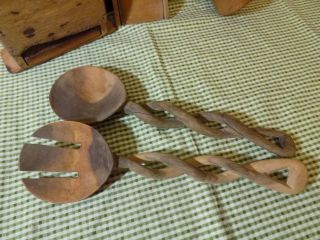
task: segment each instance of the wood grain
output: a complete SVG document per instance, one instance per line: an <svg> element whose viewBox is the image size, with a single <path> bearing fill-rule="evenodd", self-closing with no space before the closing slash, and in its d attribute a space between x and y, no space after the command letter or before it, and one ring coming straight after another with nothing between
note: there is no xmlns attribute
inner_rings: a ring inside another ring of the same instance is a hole
<svg viewBox="0 0 320 240"><path fill-rule="evenodd" d="M145 177L155 179L161 180L173 178L186 174L197 181L199 181L211 184L225 184L237 180L242 177L246 178L268 189L278 192L288 194L297 194L304 191L308 181L308 173L306 168L302 163L297 160L291 159L274 159L257 161L242 165L236 163L226 158L215 156L199 156L183 161L172 155L154 152L150 153L137 154L132 156L120 158L120 167L127 168ZM198 168L206 165L217 166L225 170L223 172L218 174L201 170ZM288 175L286 180L279 180L268 175L283 170L288 170ZM145 162L160 162L166 165L164 168L158 169L151 169L145 166Z"/></svg>
<svg viewBox="0 0 320 240"><path fill-rule="evenodd" d="M129 24L134 24L147 22L160 20L168 18L168 0L151 0L153 1L147 0L118 0L118 6L122 25Z"/></svg>
<svg viewBox="0 0 320 240"><path fill-rule="evenodd" d="M263 128L250 128L238 119L229 114L215 111L207 112L203 112L196 114L192 114L167 101L160 101L156 102L147 102L144 106L133 102L129 102L124 106L124 110L127 114L131 114L148 124L161 128L177 128L186 127L206 136L218 138L236 138L240 137L245 138L259 146L282 157L290 157L294 156L296 149L295 144L291 136L281 131ZM160 117L153 113L156 111L162 111L170 113L174 117L168 118ZM226 127L217 128L213 128L206 125L209 122L215 122Z"/></svg>
<svg viewBox="0 0 320 240"><path fill-rule="evenodd" d="M149 102L142 105L127 100L125 88L120 79L112 73L101 68L85 66L68 71L59 78L52 87L50 94L50 103L55 113L64 120L80 121L86 123L92 123L105 120L117 111L123 109L126 114L134 115L142 121L158 128L178 128L187 127L198 133L211 137L220 138L235 138L240 137L245 138L259 146L282 157L290 157L294 155L296 150L294 141L289 135L283 132L276 130L261 128L250 128L238 119L229 114L214 111L192 114L175 105L167 101ZM174 117L170 118L160 117L155 112L169 112ZM225 127L212 128L205 124L209 122L215 122Z"/></svg>
<svg viewBox="0 0 320 240"><path fill-rule="evenodd" d="M110 22L105 11L105 4L104 0L70 0L66 1L60 0L35 0L31 1L17 0L13 1L7 0L2 0L0 3L0 40L6 49L22 69L26 69L60 55L90 41L94 40L114 31L115 27ZM98 27L100 28L100 34L94 38L86 38L82 36L83 40L79 42L79 37L75 40L67 41L66 38L86 31ZM47 47L47 51L42 52L41 56L38 56L36 60L32 59L28 59L28 54L34 47L43 46L44 43ZM58 40L61 45L53 51ZM73 45L72 41L76 42Z"/></svg>
<svg viewBox="0 0 320 240"><path fill-rule="evenodd" d="M141 23L165 19L169 17L168 0L98 0L71 0L67 1L57 0L43 0L25 1L19 0L15 1L3 0L0 4L0 40L5 47L8 54L3 55L3 60L9 71L15 73L39 64L61 55L91 41L95 40L113 32L121 25ZM222 15L229 15L233 14L247 4L250 0L212 0L217 12ZM45 16L42 22L38 20L41 16ZM98 28L100 31L93 31Z"/></svg>
<svg viewBox="0 0 320 240"><path fill-rule="evenodd" d="M37 65L54 58L79 47L85 44L95 40L103 36L100 27L94 27L94 28L66 37L65 38L34 46L22 53L23 58L29 66Z"/></svg>
<svg viewBox="0 0 320 240"><path fill-rule="evenodd" d="M35 179L22 179L26 187L35 197L54 203L65 203L76 202L87 198L97 191L106 181L114 167L129 169L143 176L154 179L167 179L177 177L185 174L197 181L212 184L220 184L232 182L242 177L246 178L266 188L279 192L289 194L297 194L303 191L307 185L308 175L307 170L301 162L291 159L279 159L263 160L242 165L236 163L226 158L209 155L196 157L183 161L173 155L155 152L138 154L127 157L117 157L113 155L101 135L95 130L89 126L76 122L65 121L48 124L36 131L33 136L38 138L51 139L59 142L80 144L79 149L67 148L34 144L24 144L20 156L20 171L72 172L78 172L78 177L71 178L43 177ZM288 177L284 180L279 180L269 175L282 170L288 170ZM222 173L208 172L200 169L206 165L218 166L223 169ZM146 164L148 162L160 162L166 165L163 169L150 169Z"/></svg>
<svg viewBox="0 0 320 240"><path fill-rule="evenodd" d="M67 172L77 172L79 177L73 178L63 178L45 177L34 179L23 179L23 183L31 193L40 199L54 203L66 203L80 201L90 196L100 188L107 179L113 168L114 160L113 156L108 146L102 136L94 129L84 124L73 122L57 122L45 126L36 131L33 135L35 137L55 140L60 142L77 143L81 145L79 149L59 148L55 146L48 146L29 144L25 144L20 155L20 171L27 171Z"/></svg>
<svg viewBox="0 0 320 240"><path fill-rule="evenodd" d="M68 71L64 74L56 81L51 89L49 98L51 106L55 113L64 120L78 121L88 123L98 122L103 120L110 116L123 106L127 98L125 88L120 79L112 73L101 68L86 66Z"/></svg>
<svg viewBox="0 0 320 240"><path fill-rule="evenodd" d="M1 57L7 69L10 73L18 73L22 71L23 70L21 66L18 63L10 54L7 49L1 49L0 54L1 52Z"/></svg>

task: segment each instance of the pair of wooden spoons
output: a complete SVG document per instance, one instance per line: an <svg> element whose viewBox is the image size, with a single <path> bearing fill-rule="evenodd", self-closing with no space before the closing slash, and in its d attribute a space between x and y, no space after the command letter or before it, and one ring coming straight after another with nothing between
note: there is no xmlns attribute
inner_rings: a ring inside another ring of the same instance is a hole
<svg viewBox="0 0 320 240"><path fill-rule="evenodd" d="M213 184L218 184L230 182L242 177L246 178L262 186L275 191L288 194L296 194L303 191L307 183L307 170L301 162L291 159L280 159L264 160L241 165L225 158L213 156L200 156L184 161L180 160L172 155L159 153L145 153L127 157L118 157L113 154L104 139L96 130L89 126L78 122L63 121L47 125L36 131L32 136L36 137L80 145L79 149L64 148L33 144L25 144L20 154L20 170L25 171L70 172L77 172L79 177L69 178L46 177L35 179L23 179L24 184L30 192L40 199L55 203L68 203L82 200L94 194L106 181L114 168L122 168L129 169L141 175L154 179L167 179L186 174L198 181ZM199 166L214 165L223 168L224 172L217 174L200 170ZM281 170L288 170L287 180L279 180L268 175ZM148 168L145 164L150 161L162 162L166 167L159 169Z"/></svg>
<svg viewBox="0 0 320 240"><path fill-rule="evenodd" d="M126 157L118 157L113 154L101 135L88 125L72 121L65 121L50 124L39 129L32 136L70 143L81 144L79 149L62 148L42 145L25 144L20 154L20 171L78 172L78 177L72 178L53 178L23 179L24 184L30 192L41 199L55 203L66 203L79 201L92 195L105 183L114 168L122 168L129 169L141 175L154 179L167 179L186 174L199 181L214 184L219 184L233 181L241 177L247 178L266 188L279 192L290 194L297 194L304 190L307 182L307 172L305 166L298 161L291 159L276 159L259 161L243 165L238 164L225 158L213 156L201 156L182 161L171 155L159 153L147 153ZM214 112L206 112L193 115L168 102L154 102L148 103L144 106L131 102L127 102L125 88L118 77L104 69L92 67L82 67L67 72L56 81L50 93L50 102L54 111L63 119L80 121L90 123L104 120L116 112L122 107L126 113L133 114L143 121L157 127L168 128L188 127L202 134L214 137L225 138L243 136L260 146L281 156L292 156L295 151L294 143L289 136L279 131L260 128L249 128L234 117L224 113ZM204 165L214 165L223 168L224 172L217 174L203 171L198 168ZM289 170L286 181L280 181L268 175L283 169ZM169 111L175 118L165 119L154 116L153 111ZM151 169L144 165L149 161L165 163L166 167L159 169ZM228 126L221 129L212 129L204 124L209 121L215 121ZM278 145L265 138L270 137L278 140Z"/></svg>
<svg viewBox="0 0 320 240"><path fill-rule="evenodd" d="M103 121L118 111L123 110L128 114L132 114L144 122L159 128L176 128L187 127L199 133L210 137L223 138L228 138L243 137L253 142L259 146L282 157L289 157L294 156L296 150L294 142L291 137L283 132L276 130L261 128L250 128L239 120L229 114L214 111L197 113L193 115L167 101L149 102L143 105L128 101L124 85L118 77L112 73L106 70L101 68L85 66L68 71L59 78L54 84L50 93L50 103L54 112L60 117L65 120L86 123L91 123ZM173 115L173 118L162 118L155 115L156 111L164 111ZM206 125L207 122L216 122L227 127L221 128L212 128Z"/></svg>

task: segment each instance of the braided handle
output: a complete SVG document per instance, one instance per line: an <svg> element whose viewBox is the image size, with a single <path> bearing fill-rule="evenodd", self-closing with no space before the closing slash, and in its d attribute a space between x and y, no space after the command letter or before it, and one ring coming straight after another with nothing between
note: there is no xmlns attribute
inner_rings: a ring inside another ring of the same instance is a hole
<svg viewBox="0 0 320 240"><path fill-rule="evenodd" d="M294 156L296 150L294 141L290 136L283 132L275 130L262 128L250 128L236 118L226 113L214 112L204 112L193 115L189 113L169 102L165 101L153 102L146 103L146 107L133 102L128 102L124 108L124 111L128 114L132 114L144 122L159 128L178 128L187 127L199 133L210 137L221 138L230 138L241 137L246 138L261 147L282 157L289 157ZM162 118L157 116L151 111L165 111L173 115L173 118ZM206 125L205 122L216 122L223 125L226 125L226 127L219 129L212 128ZM275 143L268 139L269 138L275 141Z"/></svg>
<svg viewBox="0 0 320 240"><path fill-rule="evenodd" d="M131 169L130 170L148 178L156 179L160 180L173 178L185 174L198 181L213 184L221 184L231 182L243 177L244 177L264 187L281 193L292 194L297 194L302 192L306 187L308 179L308 175L306 167L299 161L292 159L275 159L258 161L242 165L236 163L226 158L214 156L199 156L189 160L183 161L172 155L160 153L144 153L128 157L121 157L119 163L119 167ZM224 169L225 171L221 173L215 174L211 172L203 171L198 168L206 165L210 165L217 166ZM268 175L281 170L288 170L288 176L286 181L280 181ZM145 162L160 162L168 166L160 169L152 169L145 166Z"/></svg>

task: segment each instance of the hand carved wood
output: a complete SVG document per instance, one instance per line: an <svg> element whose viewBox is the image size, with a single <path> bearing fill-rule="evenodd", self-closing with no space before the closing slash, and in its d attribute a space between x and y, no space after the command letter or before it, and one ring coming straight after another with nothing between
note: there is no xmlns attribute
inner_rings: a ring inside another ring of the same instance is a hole
<svg viewBox="0 0 320 240"><path fill-rule="evenodd" d="M275 130L260 128L249 128L239 120L229 114L217 112L204 112L194 115L182 109L167 101L155 102L151 102L141 105L130 101L126 102L127 97L124 85L118 77L112 73L101 68L87 66L74 69L66 72L54 83L50 93L50 103L55 113L60 117L65 120L77 121L85 123L99 122L109 117L117 111L123 109L125 113L134 115L141 120L146 123L159 128L177 128L186 127L206 136L220 138L228 138L243 137L253 142L257 145L282 157L289 157L295 154L295 146L294 142L290 136L283 132ZM163 111L168 112L174 116L173 118L162 118L155 115L153 111ZM212 128L206 125L207 122L216 122L226 126L225 128L219 129ZM275 140L275 143L268 139Z"/></svg>
<svg viewBox="0 0 320 240"><path fill-rule="evenodd" d="M60 148L53 146L49 146L33 144L25 144L22 149L20 156L20 170L25 171L69 172L78 172L78 178L52 178L46 177L35 179L23 179L23 183L32 194L43 200L55 203L64 203L80 201L90 196L100 188L107 179L113 168L114 162L114 158L110 150L103 137L94 129L83 124L68 122L58 122L42 127L33 134L34 137L45 139L50 139L61 142L81 144L80 149Z"/></svg>
<svg viewBox="0 0 320 240"><path fill-rule="evenodd" d="M173 178L186 174L195 180L198 181L211 184L222 184L231 182L237 180L242 177L246 178L268 189L287 194L296 194L300 193L304 190L307 183L307 171L304 165L299 161L292 159L276 159L264 160L253 162L243 165L238 164L226 158L208 155L209 156L199 156L189 160L183 161L172 155L160 153L142 153L127 158L123 157L120 162L122 167L127 167L128 169L148 178L161 180ZM210 165L219 167L225 170L221 173L217 174L200 170L199 167L206 165ZM286 181L280 181L268 175L282 170L288 170L288 176ZM160 162L168 166L161 169L150 169L143 165L147 162Z"/></svg>
<svg viewBox="0 0 320 240"><path fill-rule="evenodd" d="M275 191L288 194L296 194L303 191L307 183L307 171L305 167L301 162L291 159L280 159L264 160L243 165L235 163L225 158L213 156L201 156L185 161L183 161L171 155L159 153L145 153L127 157L117 157L111 153L111 151L101 135L95 130L89 126L76 122L65 121L48 124L36 131L33 135L35 137L71 143L81 144L79 149L62 148L51 146L47 146L32 144L25 144L20 155L20 171L31 171L78 172L78 177L74 178L58 178L50 177L34 179L23 179L23 182L28 190L37 197L44 200L55 203L66 203L80 201L90 196L98 190L108 178L113 167L127 168L143 176L155 179L166 179L175 177L185 174L198 181L213 184L218 184L227 183L236 180L242 176L262 186ZM199 166L212 165L222 167L225 171L222 173L216 174L200 170ZM288 176L286 181L280 181L268 175L284 169L288 170ZM160 169L151 169L143 164L148 161L164 163L167 167Z"/></svg>
<svg viewBox="0 0 320 240"><path fill-rule="evenodd" d="M132 102L128 102L125 107L125 113L134 115L144 122L159 128L173 128L186 127L206 136L218 138L237 138L241 137L249 140L261 147L282 157L290 157L294 155L296 150L294 141L290 136L283 132L276 130L261 128L250 128L236 118L227 113L215 112L203 112L193 115L189 113L169 102L165 101L159 102L150 102L145 104L146 107ZM173 115L173 118L162 118L157 116L149 110L158 111L164 111ZM227 126L223 128L211 128L205 124L209 122L215 122ZM270 138L276 142L275 144L267 138Z"/></svg>

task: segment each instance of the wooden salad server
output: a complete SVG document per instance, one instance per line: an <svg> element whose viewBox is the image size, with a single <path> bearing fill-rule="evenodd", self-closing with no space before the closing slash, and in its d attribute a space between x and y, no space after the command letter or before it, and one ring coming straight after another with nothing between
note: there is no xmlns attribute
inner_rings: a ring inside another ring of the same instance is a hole
<svg viewBox="0 0 320 240"><path fill-rule="evenodd" d="M203 112L193 115L167 101L149 102L143 105L128 101L125 88L120 79L112 73L102 68L88 66L84 66L65 72L54 84L50 92L50 103L53 110L58 116L65 120L76 121L84 123L91 123L103 121L121 109L127 114L132 114L144 122L159 128L178 128L187 127L199 133L210 137L223 138L236 138L241 137L246 138L261 147L282 157L290 157L294 156L296 150L294 141L290 136L281 131L263 128L249 128L239 120L227 113L215 112ZM173 115L173 118L165 118L154 115L154 111L164 111ZM221 128L213 128L206 125L206 122L216 122L227 127ZM275 139L275 143L271 141Z"/></svg>
<svg viewBox="0 0 320 240"><path fill-rule="evenodd" d="M216 184L228 183L244 177L268 189L287 194L298 194L305 189L307 182L307 170L301 162L293 159L279 159L263 160L241 165L222 157L212 156L200 156L184 161L168 154L156 153L144 153L126 157L118 157L113 154L104 139L96 130L89 126L78 122L65 121L48 124L36 131L33 136L38 138L49 139L61 142L79 144L80 148L76 149L34 144L25 144L20 155L20 171L72 172L78 172L78 177L59 178L55 177L44 177L36 179L27 178L22 180L27 189L34 195L40 199L54 203L67 203L79 201L89 197L97 191L106 181L114 168L122 168L129 169L143 176L154 179L167 179L186 174L194 179L205 183ZM198 168L205 165L214 165L223 169L223 173L216 173L205 171ZM287 180L280 180L268 175L281 170L288 170ZM167 166L157 169L148 167L146 163L151 162L160 162Z"/></svg>

